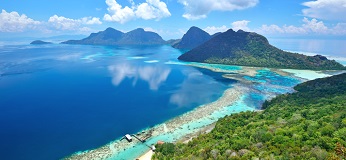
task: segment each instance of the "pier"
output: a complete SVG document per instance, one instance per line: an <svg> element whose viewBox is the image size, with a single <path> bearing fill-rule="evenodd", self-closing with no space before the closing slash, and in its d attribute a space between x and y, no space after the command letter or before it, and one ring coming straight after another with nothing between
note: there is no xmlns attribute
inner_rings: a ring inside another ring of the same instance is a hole
<svg viewBox="0 0 346 160"><path fill-rule="evenodd" d="M145 134L142 135L144 136L140 137L138 136L142 134L139 133L137 135L133 134L129 135L131 134L127 134L120 140L126 139L129 143L133 141L133 140L132 136L133 137L139 141L141 142L152 150L154 151L156 149L155 146L151 146L145 143L147 139L151 137L152 135L153 129L150 130ZM144 133L145 133L146 132L141 132Z"/></svg>

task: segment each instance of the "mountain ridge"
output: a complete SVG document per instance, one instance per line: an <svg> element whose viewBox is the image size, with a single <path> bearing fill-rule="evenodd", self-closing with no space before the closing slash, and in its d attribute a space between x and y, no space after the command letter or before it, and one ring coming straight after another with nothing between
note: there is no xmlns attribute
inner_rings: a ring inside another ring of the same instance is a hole
<svg viewBox="0 0 346 160"><path fill-rule="evenodd" d="M192 26L183 36L180 42L173 44L172 47L179 49L192 49L198 46L211 39L212 37L210 34L199 28L194 26Z"/></svg>
<svg viewBox="0 0 346 160"><path fill-rule="evenodd" d="M260 67L280 68L301 69L324 70L345 69L345 67L333 60L329 60L322 56L307 56L296 53L287 52L270 45L268 40L263 36L254 32L246 32L240 29L236 32L231 29L227 31L219 34L213 38L178 57L179 60L186 61L221 64L247 66Z"/></svg>
<svg viewBox="0 0 346 160"><path fill-rule="evenodd" d="M110 27L105 30L96 33L92 33L87 37L83 39L79 40L69 40L61 43L64 44L77 44L96 45L147 45L164 44L166 43L162 38L161 36L154 32L146 31L144 29L140 28L124 33L120 31Z"/></svg>

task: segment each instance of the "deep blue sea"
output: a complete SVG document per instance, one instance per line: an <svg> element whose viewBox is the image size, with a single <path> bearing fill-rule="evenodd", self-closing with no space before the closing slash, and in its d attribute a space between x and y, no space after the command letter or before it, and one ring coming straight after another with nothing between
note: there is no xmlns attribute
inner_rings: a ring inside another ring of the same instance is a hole
<svg viewBox="0 0 346 160"><path fill-rule="evenodd" d="M182 65L169 65L164 62L175 61L182 52L169 46L134 46L128 47L73 45L52 44L54 45L32 45L0 46L0 149L1 159L39 159L45 160L63 158L77 151L81 151L99 147L128 133L136 133L142 129L150 127L187 112L202 104L214 101L235 81L228 79L222 78L221 73L212 72L208 70Z"/></svg>
<svg viewBox="0 0 346 160"><path fill-rule="evenodd" d="M223 73L213 72L209 70L185 65L175 65L176 59L183 52L166 45L158 46L101 46L51 44L53 45L0 45L0 159L17 160L38 159L36 160L59 159L79 151L88 150L102 146L128 133L132 134L144 129L158 124L192 110L202 104L212 102L219 98L225 90L238 81L222 77ZM272 95L284 93L300 81L279 75L264 68L256 76L243 78L255 83L252 89L252 93L246 96L246 104L257 109L264 100ZM319 49L320 52L310 48L299 48L298 44L309 42L300 41L270 40L271 43L285 50L322 53L327 53L328 50ZM346 46L345 41L341 41L342 45L329 49L328 55L338 57L341 62L345 56L342 46Z"/></svg>

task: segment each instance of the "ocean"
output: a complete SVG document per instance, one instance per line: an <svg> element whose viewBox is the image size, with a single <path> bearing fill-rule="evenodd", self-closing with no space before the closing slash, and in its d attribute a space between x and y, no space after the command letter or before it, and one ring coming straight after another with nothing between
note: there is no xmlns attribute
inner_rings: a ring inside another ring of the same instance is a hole
<svg viewBox="0 0 346 160"><path fill-rule="evenodd" d="M220 73L214 73L204 69L181 65L167 65L163 63L174 59L182 52L167 46L134 46L128 47L64 45L55 44L51 45L35 46L30 45L4 46L0 48L0 125L1 129L0 136L1 159L60 159L75 152L95 148L101 146L128 133L134 133L172 118L193 109L199 105L215 101L230 84L235 83L235 80L220 79Z"/></svg>
<svg viewBox="0 0 346 160"><path fill-rule="evenodd" d="M120 138L127 133L133 134L165 122L176 117L194 110L198 107L218 100L226 90L239 83L238 79L225 78L225 74L240 72L244 68L235 66L213 65L190 63L180 63L176 58L183 52L167 45L149 46L101 46L53 44L49 45L6 45L0 46L0 147L1 159L60 159L80 151L95 149ZM302 81L298 78L287 76L282 76L267 69L260 69L255 76L243 76L247 81L254 82L249 91L227 113L232 113L243 111L242 107L246 106L246 110L254 110L259 109L264 100L280 94L292 91L292 87ZM299 50L303 52L311 51L287 46L284 50ZM328 55L341 58L344 54L340 51L334 51L338 53ZM288 44L280 41L276 43L284 46ZM226 114L215 113L218 118ZM209 68L228 71L213 71Z"/></svg>
<svg viewBox="0 0 346 160"><path fill-rule="evenodd" d="M342 39L308 39L300 38L302 39L286 38L270 38L269 41L271 44L281 49L286 51L290 51L307 55L315 55L317 54L326 56L329 59L333 59L337 61L346 66L346 40Z"/></svg>

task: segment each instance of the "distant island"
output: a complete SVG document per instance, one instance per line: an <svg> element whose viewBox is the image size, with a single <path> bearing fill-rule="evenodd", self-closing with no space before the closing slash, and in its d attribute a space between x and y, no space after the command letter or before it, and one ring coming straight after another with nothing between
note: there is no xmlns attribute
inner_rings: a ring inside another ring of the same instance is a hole
<svg viewBox="0 0 346 160"><path fill-rule="evenodd" d="M180 42L182 40L180 39L169 39L171 40L167 40L166 43L172 46Z"/></svg>
<svg viewBox="0 0 346 160"><path fill-rule="evenodd" d="M262 67L281 68L300 69L323 70L339 70L346 69L343 65L333 60L329 60L325 57L320 55L312 56L308 56L300 54L283 51L269 44L268 40L263 36L253 32L247 32L240 30L236 32L230 29L223 33L219 33L215 36L206 42L181 55L178 59L184 61L222 64L247 66Z"/></svg>
<svg viewBox="0 0 346 160"><path fill-rule="evenodd" d="M111 28L107 28L106 30L98 32L99 33L91 33L90 36L80 40L69 40L61 43L64 44L76 44L97 45L149 45L166 44L166 41L163 40L161 36L154 32L146 31L144 29L140 28L131 31L126 33L124 33L115 29Z"/></svg>
<svg viewBox="0 0 346 160"><path fill-rule="evenodd" d="M30 44L38 45L43 44L52 44L52 42L47 42L40 40L34 40L36 41L32 41Z"/></svg>
<svg viewBox="0 0 346 160"><path fill-rule="evenodd" d="M210 39L212 37L208 33L197 27L193 26L184 34L182 38L179 42L172 45L172 47L179 49L192 49L202 44Z"/></svg>
<svg viewBox="0 0 346 160"><path fill-rule="evenodd" d="M178 49L190 50L177 58L183 61L187 61L209 63L232 65L278 68L297 69L324 70L341 70L346 69L343 65L333 60L329 60L325 57L320 55L312 56L307 56L302 54L287 52L279 49L269 44L268 40L263 36L253 32L247 32L240 30L236 32L231 29L225 32L212 35L193 25L181 39L175 39L167 41L164 41L160 35L154 32L146 31L144 29L140 28L125 33L110 27L103 31L96 33L92 33L86 38L79 40L69 40L61 43L64 44L74 44L97 45L158 45L169 44ZM42 41L35 41L30 44L49 44Z"/></svg>
<svg viewBox="0 0 346 160"><path fill-rule="evenodd" d="M294 88L297 92L278 96L270 101L266 101L262 107L266 109L262 112L242 112L225 117L218 120L214 129L209 134L202 134L187 143L165 143L162 145L156 145L156 151L152 159L182 159L186 158L191 159L346 159L346 112L345 108L346 102L346 73L340 75L309 81L298 85Z"/></svg>

